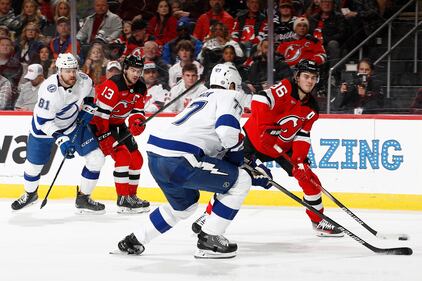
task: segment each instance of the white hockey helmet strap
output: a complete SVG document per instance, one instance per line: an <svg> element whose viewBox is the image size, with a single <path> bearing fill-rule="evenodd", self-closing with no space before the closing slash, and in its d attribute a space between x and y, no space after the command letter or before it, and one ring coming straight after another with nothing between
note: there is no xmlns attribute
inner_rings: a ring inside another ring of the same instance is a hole
<svg viewBox="0 0 422 281"><path fill-rule="evenodd" d="M241 85L242 80L240 75L237 69L231 64L226 63L224 64L217 64L212 70L210 78L210 86L215 85L220 86L226 89L230 89L230 86L233 82L235 86L235 90L239 90Z"/></svg>

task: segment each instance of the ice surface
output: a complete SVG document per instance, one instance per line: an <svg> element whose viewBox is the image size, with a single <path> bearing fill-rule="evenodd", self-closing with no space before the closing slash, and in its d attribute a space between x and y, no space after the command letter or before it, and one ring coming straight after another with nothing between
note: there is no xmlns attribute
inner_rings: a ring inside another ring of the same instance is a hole
<svg viewBox="0 0 422 281"><path fill-rule="evenodd" d="M405 233L410 235L410 241L379 240L338 209L327 209L326 214L368 242L378 247L411 247L414 251L413 256L388 256L375 254L350 238L320 238L315 236L303 209L279 207L244 207L226 232L226 237L239 245L238 256L233 259L221 260L196 260L193 256L196 240L190 229L192 221L204 210L201 205L196 214L146 246L146 250L142 256L109 255L109 251L117 249L117 242L137 228L149 215L118 215L114 201L105 202L107 213L103 215L76 215L72 200L52 200L40 211L39 206L41 202L19 212L12 212L10 208L11 200L0 199L0 281L28 280L33 281L84 281L88 280L109 281L202 280L266 280L311 281L325 280L345 281L352 280L403 281L422 280L422 212L353 210L358 216L375 229L384 233Z"/></svg>

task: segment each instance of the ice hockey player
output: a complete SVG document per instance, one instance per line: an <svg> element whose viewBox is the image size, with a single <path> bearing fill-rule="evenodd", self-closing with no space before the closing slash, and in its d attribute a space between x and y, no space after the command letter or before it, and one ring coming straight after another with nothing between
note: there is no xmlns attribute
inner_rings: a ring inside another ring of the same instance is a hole
<svg viewBox="0 0 422 281"><path fill-rule="evenodd" d="M125 253L139 255L145 250L144 245L148 243L154 238L167 231L182 219L186 219L194 213L198 205L199 189L217 193L213 212L208 218L201 231L198 235L196 258L228 258L236 256L237 244L231 243L223 235L226 229L236 215L252 184L264 186L268 186L268 178L261 176L249 175L247 171L241 168L243 160L241 129L239 122L246 96L238 91L241 81L240 75L234 67L224 64L218 64L213 68L210 78L210 89L205 91L190 103L187 108L172 119L168 127L150 135L147 150L149 167L152 175L165 195L169 203L158 207L150 214L149 219L134 232L118 243L119 250Z"/></svg>
<svg viewBox="0 0 422 281"><path fill-rule="evenodd" d="M145 127L142 123L145 119L144 114L144 108L146 92L146 87L144 83L139 80L142 72L143 64L142 60L135 56L129 55L124 61L122 74L113 76L102 84L97 93L97 97L96 104L98 108L91 122L92 128L98 140L99 145L104 155L111 155L115 163L114 176L117 198L118 213L125 213L129 214L146 212L149 211L150 203L137 197L137 191L143 159L134 136L138 136L144 131ZM128 126L124 123L128 117Z"/></svg>
<svg viewBox="0 0 422 281"><path fill-rule="evenodd" d="M307 156L310 146L310 132L314 123L319 117L317 101L312 97L311 93L319 78L319 68L314 61L302 60L297 66L293 80L285 79L279 83L253 96L252 105L252 113L243 128L246 134L244 145L245 157L249 159L257 159L262 162L275 161L290 175L296 178L304 193L304 200L322 213L323 209L321 194L321 190L311 183L310 179L319 184L321 184L316 174L311 170ZM330 237L341 237L345 234L339 229L311 212L306 210L317 236ZM213 212L213 200L211 200L205 213L198 218L192 225L192 230L198 234L207 216ZM293 165L281 154L283 150L290 158Z"/></svg>
<svg viewBox="0 0 422 281"><path fill-rule="evenodd" d="M87 75L79 71L78 60L70 53L59 54L55 64L58 70L57 75L52 75L41 84L38 93L38 100L34 110L27 146L27 157L24 169L24 185L25 193L18 199L12 203L12 210L19 210L36 202L38 198L37 190L41 172L44 165L49 161L51 152L54 142L58 145L63 156L69 159L74 158L75 151L86 160L81 176L80 190L78 190L75 204L77 209L81 213L104 213L105 205L91 200L90 195L96 184L102 167L104 163L104 157L95 138L87 126L93 116L95 109L93 87L93 82Z"/></svg>

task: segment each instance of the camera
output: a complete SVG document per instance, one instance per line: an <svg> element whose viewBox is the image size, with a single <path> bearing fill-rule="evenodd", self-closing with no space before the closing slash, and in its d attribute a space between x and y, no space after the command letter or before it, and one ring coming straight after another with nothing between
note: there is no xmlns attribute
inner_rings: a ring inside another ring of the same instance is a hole
<svg viewBox="0 0 422 281"><path fill-rule="evenodd" d="M366 88L368 84L368 74L364 73L357 73L357 80L355 84L362 86Z"/></svg>

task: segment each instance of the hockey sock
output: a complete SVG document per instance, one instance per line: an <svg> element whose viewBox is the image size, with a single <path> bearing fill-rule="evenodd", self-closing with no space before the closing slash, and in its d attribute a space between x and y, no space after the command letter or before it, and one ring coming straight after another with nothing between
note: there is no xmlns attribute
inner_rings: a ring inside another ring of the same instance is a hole
<svg viewBox="0 0 422 281"><path fill-rule="evenodd" d="M87 195L91 194L92 191L95 187L97 183L100 173L99 171L90 171L85 165L84 167L81 174L80 192Z"/></svg>
<svg viewBox="0 0 422 281"><path fill-rule="evenodd" d="M33 164L28 161L25 162L24 183L24 188L26 192L31 193L37 190L40 178L40 174L43 167L43 165L39 165Z"/></svg>
<svg viewBox="0 0 422 281"><path fill-rule="evenodd" d="M143 164L143 158L139 150L135 150L130 153L131 159L131 161L129 167L129 187L128 185L129 191L129 195L136 195L139 182L140 175L140 171Z"/></svg>

